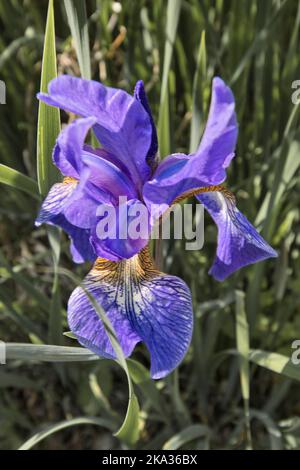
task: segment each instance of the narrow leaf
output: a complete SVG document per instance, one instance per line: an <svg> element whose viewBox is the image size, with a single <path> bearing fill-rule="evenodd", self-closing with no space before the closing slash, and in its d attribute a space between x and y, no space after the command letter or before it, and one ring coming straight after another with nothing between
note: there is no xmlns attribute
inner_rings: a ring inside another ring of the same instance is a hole
<svg viewBox="0 0 300 470"><path fill-rule="evenodd" d="M175 435L164 444L163 450L176 450L180 449L183 445L196 439L202 438L204 437L208 440L209 432L209 428L204 425L193 425L186 428Z"/></svg>
<svg viewBox="0 0 300 470"><path fill-rule="evenodd" d="M67 421L64 421L48 426L43 430L35 434L22 445L18 450L29 450L39 442L51 435L59 431L67 428L73 426L86 424L87 425L95 425L106 428L111 431L112 426L111 422L107 420L101 418L91 417L79 417L77 418L71 419Z"/></svg>
<svg viewBox="0 0 300 470"><path fill-rule="evenodd" d="M195 152L199 144L199 143L203 128L203 116L204 112L203 107L204 98L203 100L204 83L206 76L206 52L205 35L205 31L202 31L200 43L198 52L196 68L193 84L192 105L191 133L190 138L190 153Z"/></svg>
<svg viewBox="0 0 300 470"><path fill-rule="evenodd" d="M245 422L246 426L247 446L248 450L252 448L252 444L250 424L250 419L249 400L250 396L249 351L249 328L246 315L244 301L245 294L240 291L236 291L236 335L237 349L239 353L239 360L240 376L241 388L244 404Z"/></svg>
<svg viewBox="0 0 300 470"><path fill-rule="evenodd" d="M89 44L88 26L87 19L86 4L85 0L64 0L64 3L67 15L69 25L74 42L77 55L82 77L86 79L91 79L90 53Z"/></svg>
<svg viewBox="0 0 300 470"><path fill-rule="evenodd" d="M39 104L38 123L37 142L37 163L38 183L40 192L44 197L50 188L59 178L59 173L52 161L52 153L55 142L60 129L60 114L57 108L51 107L40 101ZM57 76L55 38L54 15L53 0L49 0L48 9L42 66L41 81L41 86L40 88L42 92L47 92L49 82Z"/></svg>
<svg viewBox="0 0 300 470"><path fill-rule="evenodd" d="M0 183L2 183L24 192L28 194L34 198L39 200L39 193L38 184L34 180L27 176L14 169L0 163Z"/></svg>
<svg viewBox="0 0 300 470"><path fill-rule="evenodd" d="M174 46L178 24L181 7L181 0L168 0L167 11L166 34L163 67L160 102L159 117L158 130L160 149L160 154L165 156L171 153L170 134L169 111L168 83Z"/></svg>

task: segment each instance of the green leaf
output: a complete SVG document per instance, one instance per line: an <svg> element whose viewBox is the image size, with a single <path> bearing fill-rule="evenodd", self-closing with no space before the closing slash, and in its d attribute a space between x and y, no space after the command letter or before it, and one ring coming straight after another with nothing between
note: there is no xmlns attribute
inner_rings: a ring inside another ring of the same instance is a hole
<svg viewBox="0 0 300 470"><path fill-rule="evenodd" d="M269 370L285 376L296 380L300 380L300 369L299 365L294 364L289 357L277 353L260 350L251 350L249 357L249 361L256 363L256 364Z"/></svg>
<svg viewBox="0 0 300 470"><path fill-rule="evenodd" d="M51 345L47 345L20 343L6 343L6 356L8 360L34 361L51 362L74 362L81 361L100 360L99 357L87 349L79 347L72 347Z"/></svg>
<svg viewBox="0 0 300 470"><path fill-rule="evenodd" d="M250 415L251 414L251 419L255 418L259 420L265 427L266 428L269 435L270 441L271 450L281 450L283 449L282 434L278 426L268 414L260 411L258 410L251 409Z"/></svg>
<svg viewBox="0 0 300 470"><path fill-rule="evenodd" d="M126 360L114 329L104 310L102 308L97 302L93 295L81 284L80 286L88 298L102 322L116 355L117 361L124 370L126 374L128 383L128 403L126 415L123 423L119 430L114 435L129 445L133 444L137 441L139 434L139 408L138 401L135 395L133 386L130 374ZM60 271L70 278L78 285L79 283L77 278L69 271L61 268Z"/></svg>
<svg viewBox="0 0 300 470"><path fill-rule="evenodd" d="M89 46L88 24L87 19L86 4L85 0L64 0L64 3L71 32L75 45L77 55L82 77L86 79L91 79L90 51Z"/></svg>
<svg viewBox="0 0 300 470"><path fill-rule="evenodd" d="M206 52L205 35L205 31L202 31L200 43L198 52L196 68L193 84L192 109L191 129L190 140L190 153L195 152L199 144L202 133L203 127L203 116L204 112L203 108L204 96L204 83L206 76Z"/></svg>
<svg viewBox="0 0 300 470"><path fill-rule="evenodd" d="M55 142L60 130L60 115L58 109L47 105L40 101L39 104L37 142L37 163L38 183L40 192L44 197L50 188L59 178L59 173L52 161L52 153ZM55 37L53 0L49 0L45 37L42 66L41 81L41 92L47 92L49 82L57 76Z"/></svg>
<svg viewBox="0 0 300 470"><path fill-rule="evenodd" d="M249 357L249 328L245 310L244 293L240 291L236 291L235 296L236 294L236 337L237 349L239 353L239 362L240 376L241 388L244 404L244 409L246 429L247 445L248 450L252 448L252 443L250 423L250 411L249 406L250 390Z"/></svg>
<svg viewBox="0 0 300 470"><path fill-rule="evenodd" d="M119 430L114 435L129 445L133 445L138 440L139 434L139 406L138 401L135 395L134 390L126 360L114 329L112 325L101 306L97 302L95 298L81 285L82 288L92 304L103 324L116 355L118 362L124 370L126 374L128 383L128 391L129 395L126 415L123 423Z"/></svg>
<svg viewBox="0 0 300 470"><path fill-rule="evenodd" d="M47 232L50 245L51 245L53 262L54 276L51 295L50 309L49 313L48 330L48 340L50 343L61 344L63 335L62 312L62 308L60 292L59 275L58 270L59 266L60 252L60 239L61 231L56 227L51 226L47 226Z"/></svg>
<svg viewBox="0 0 300 470"><path fill-rule="evenodd" d="M209 434L210 432L208 427L204 425L193 425L184 429L167 441L163 446L163 450L177 450L187 443L196 439L205 437L208 441Z"/></svg>
<svg viewBox="0 0 300 470"><path fill-rule="evenodd" d="M66 331L68 332L63 332L63 335L71 339L73 339L77 340L76 336L74 335L72 331Z"/></svg>
<svg viewBox="0 0 300 470"><path fill-rule="evenodd" d="M156 382L151 379L149 371L147 368L135 360L131 359L127 359L127 365L132 379L135 384L140 388L144 395L149 401L153 407L162 416L165 421L169 421L162 403L162 398L156 385Z"/></svg>
<svg viewBox="0 0 300 470"><path fill-rule="evenodd" d="M0 183L2 183L24 192L28 194L34 198L38 200L40 199L39 192L38 184L34 180L27 176L14 169L0 163Z"/></svg>
<svg viewBox="0 0 300 470"><path fill-rule="evenodd" d="M168 87L169 75L174 46L178 24L181 7L181 0L168 0L167 12L166 33L163 68L159 114L158 127L159 144L160 148L160 154L164 156L171 154L170 132L169 111L169 100Z"/></svg>
<svg viewBox="0 0 300 470"><path fill-rule="evenodd" d="M72 426L83 425L95 425L106 428L111 431L112 429L112 423L109 421L101 418L91 417L78 417L72 419L47 426L45 429L35 434L22 445L18 450L29 450L39 442L51 435L59 431L67 428Z"/></svg>

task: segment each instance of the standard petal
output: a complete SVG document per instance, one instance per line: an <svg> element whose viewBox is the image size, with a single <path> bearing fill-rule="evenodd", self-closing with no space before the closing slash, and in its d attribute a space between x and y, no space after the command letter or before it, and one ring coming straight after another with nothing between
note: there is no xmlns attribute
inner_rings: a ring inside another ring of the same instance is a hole
<svg viewBox="0 0 300 470"><path fill-rule="evenodd" d="M235 102L233 94L230 88L225 84L221 78L215 77L212 84L212 94L208 120L198 150L193 156L193 160L200 159L203 173L210 179L210 184L219 184L226 178L226 174L225 170L228 166L234 155L238 132L238 127L235 110Z"/></svg>
<svg viewBox="0 0 300 470"><path fill-rule="evenodd" d="M173 155L164 160L158 167L151 180L145 184L143 190L144 198L148 206L155 204L163 204L162 211L176 199L183 194L201 187L217 185L224 181L226 174L225 170L229 164L233 156L237 138L237 123L234 108L234 98L231 91L220 78L216 77L213 81L212 96L208 120L200 145L196 153L189 156L181 155Z"/></svg>
<svg viewBox="0 0 300 470"><path fill-rule="evenodd" d="M136 199L127 200L126 197L123 202L116 207L108 204L99 205L97 213L97 223L93 226L91 234L91 240L94 249L98 256L114 261L119 261L123 259L129 259L141 251L148 243L150 235L150 226L149 213L146 206L140 201Z"/></svg>
<svg viewBox="0 0 300 470"><path fill-rule="evenodd" d="M128 198L134 198L138 196L133 183L129 177L125 174L122 171L116 164L112 163L113 156L110 161L105 150L99 149L98 154L97 155L86 152L82 152L82 162L84 165L85 174L81 173L81 180L91 183L95 187L108 192L112 194L117 202L119 196L128 196Z"/></svg>
<svg viewBox="0 0 300 470"><path fill-rule="evenodd" d="M81 228L90 229L95 233L97 221L97 209L104 204L113 205L117 209L120 197L125 197L130 200L137 197L136 190L130 178L124 173L113 163L113 157L109 158L110 154L103 150L98 149L97 155L84 151L81 158L83 166L80 173L80 181L77 189L70 198L68 205L63 212L69 222ZM105 256L102 253L98 255Z"/></svg>
<svg viewBox="0 0 300 470"><path fill-rule="evenodd" d="M86 136L89 130L95 123L96 119L90 116L89 118L77 119L63 129L57 139L53 154L53 158L54 162L64 176L79 178L80 170L82 166L81 156Z"/></svg>
<svg viewBox="0 0 300 470"><path fill-rule="evenodd" d="M152 128L152 134L151 143L146 159L151 168L154 168L156 164L155 158L158 150L158 141L156 127L154 122L149 104L144 86L143 80L139 80L136 84L134 92L134 96L142 105L148 114L149 116Z"/></svg>
<svg viewBox="0 0 300 470"><path fill-rule="evenodd" d="M149 350L151 362L151 376L156 379L163 377L172 371L182 360L190 344L193 320L191 296L189 289L182 280L173 276L168 276L155 270L146 250L131 259L118 263L114 263L103 260L97 260L93 269L84 281L84 286L95 298L102 307L112 323L124 352L125 356L129 356L137 342L143 341ZM101 356L115 358L115 354L105 331L102 323L83 290L80 286L71 295L68 306L68 320L70 328L77 337L79 342Z"/></svg>
<svg viewBox="0 0 300 470"><path fill-rule="evenodd" d="M56 78L49 83L49 95L41 93L37 97L50 105L56 106L84 117L92 116L98 119L94 127L95 134L105 149L118 157L128 168L136 185L141 188L142 183L149 178L151 170L146 160L152 139L152 127L149 116L140 102L124 91L104 86L96 81L81 79L65 75Z"/></svg>
<svg viewBox="0 0 300 470"><path fill-rule="evenodd" d="M97 208L102 204L111 204L115 206L119 205L119 196L125 196L131 199L137 196L135 188L129 177L125 174L113 163L113 156L109 159L110 154L103 150L99 149L96 154L83 151L81 156L82 166L80 173L80 181L77 189L72 196L69 201L68 207L65 208L64 214L69 222L79 227L89 229L94 229L97 222Z"/></svg>
<svg viewBox="0 0 300 470"><path fill-rule="evenodd" d="M229 197L224 192L210 192L196 196L199 201L203 204L210 214L218 227L218 241L216 257L209 273L218 280L222 281L235 271L244 266L272 257L277 257L277 253L259 234L253 226L241 212L237 208L233 199Z"/></svg>

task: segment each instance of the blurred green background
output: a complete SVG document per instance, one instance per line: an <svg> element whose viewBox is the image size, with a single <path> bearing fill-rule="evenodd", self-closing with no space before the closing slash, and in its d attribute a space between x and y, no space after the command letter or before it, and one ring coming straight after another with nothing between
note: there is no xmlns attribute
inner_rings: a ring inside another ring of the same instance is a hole
<svg viewBox="0 0 300 470"><path fill-rule="evenodd" d="M300 337L300 222L299 218L300 156L299 107L292 103L292 82L300 78L299 40L300 4L295 0L172 0L138 1L80 0L74 3L81 13L86 2L92 79L132 92L136 80L144 79L155 120L159 124L161 157L175 151L187 152L195 148L206 120L212 76L219 75L232 87L236 99L239 127L237 154L230 168L227 184L237 197L239 207L279 253L279 257L241 270L225 282L219 283L207 274L216 250L216 229L209 218L205 219L205 244L200 252L186 252L181 241L163 242L165 270L183 278L192 289L195 315L195 329L191 347L179 370L166 379L154 383L145 377L135 386L141 409L139 418L140 434L135 448L243 449L253 447L257 449L300 448L300 406L299 393L300 365L291 363L292 342ZM15 449L42 429L58 422L75 425L62 430L50 428L48 437L36 444L39 449L121 449L128 445L111 435L121 423L126 411L128 389L124 372L111 361L53 363L27 360L15 356L5 366L0 364L0 448ZM45 227L35 229L34 224L40 201L18 188L19 180L14 180L13 187L0 183L0 337L4 342L79 346L75 340L61 334L67 330L65 305L75 284L63 274L53 275L53 253L57 253L57 233L48 239ZM44 0L2 0L0 4L0 77L7 86L6 105L0 105L0 162L36 180L36 147L38 102L35 96L40 87L43 47L48 2ZM58 73L81 74L64 2L54 0ZM90 265L75 266L70 259L67 237L62 233L60 267L71 271L82 280ZM140 344L132 357L148 367L147 351ZM0 166L0 182L6 182L5 168ZM71 118L62 112L62 123ZM32 180L26 180L30 188L35 188Z"/></svg>

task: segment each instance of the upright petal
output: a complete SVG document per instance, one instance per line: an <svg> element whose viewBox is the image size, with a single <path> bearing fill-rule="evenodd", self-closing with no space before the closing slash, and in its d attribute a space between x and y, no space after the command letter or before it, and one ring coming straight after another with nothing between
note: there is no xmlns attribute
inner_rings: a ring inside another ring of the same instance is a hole
<svg viewBox="0 0 300 470"><path fill-rule="evenodd" d="M119 205L119 196L125 196L131 199L137 196L136 190L130 178L125 174L113 163L113 156L111 156L111 162L107 157L108 153L99 148L97 155L84 151L82 152L81 159L82 168L80 172L80 180L77 190L69 201L68 207L65 208L64 214L69 222L79 227L94 230L97 222L97 208L102 204L111 204L115 206Z"/></svg>
<svg viewBox="0 0 300 470"><path fill-rule="evenodd" d="M84 286L95 298L105 311L115 330L125 356L129 356L133 350L137 342L143 341L149 350L151 361L151 376L156 379L163 377L172 371L183 359L191 340L193 317L190 291L183 281L173 276L168 276L155 270L148 255L145 251L130 260L114 263L103 260L97 260L94 267L84 281ZM71 295L68 306L68 321L71 329L76 336L79 342L100 356L115 358L115 354L106 333L102 323L82 288L78 287Z"/></svg>
<svg viewBox="0 0 300 470"><path fill-rule="evenodd" d="M158 150L158 141L156 127L154 122L149 104L144 86L142 79L136 83L134 94L135 98L140 102L148 114L149 116L152 128L152 134L151 143L146 159L151 168L154 168L156 164L155 158Z"/></svg>
<svg viewBox="0 0 300 470"><path fill-rule="evenodd" d="M92 116L97 119L94 129L97 137L105 149L118 157L128 168L136 185L141 188L142 183L149 178L151 171L146 159L152 140L152 127L149 115L139 101L124 91L104 86L96 81L81 79L65 75L56 78L49 83L49 95L41 93L37 97L50 105L56 106L84 117Z"/></svg>
<svg viewBox="0 0 300 470"><path fill-rule="evenodd" d="M217 185L224 181L226 174L225 170L229 164L233 156L237 138L237 123L234 108L234 98L231 91L220 78L216 77L213 81L212 96L208 120L206 126L200 145L196 153L189 156L179 154L168 157L159 165L151 180L145 184L143 190L144 198L148 206L152 204L160 204L169 205L182 194L200 187Z"/></svg>
<svg viewBox="0 0 300 470"><path fill-rule="evenodd" d="M79 179L80 170L82 166L81 156L86 136L91 127L96 123L96 119L92 117L87 118L77 119L63 129L57 139L53 154L53 158L54 162L63 175Z"/></svg>
<svg viewBox="0 0 300 470"><path fill-rule="evenodd" d="M202 171L206 176L210 178L211 184L218 184L226 179L226 174L225 170L228 166L234 155L238 132L238 128L235 110L235 102L233 94L230 88L225 84L221 78L215 77L213 80L211 101L209 113L204 133L197 151L193 157L194 160L198 158L201 159Z"/></svg>
<svg viewBox="0 0 300 470"><path fill-rule="evenodd" d="M235 271L244 266L272 257L277 257L277 253L259 234L253 226L241 212L237 208L233 199L228 196L225 192L212 192L200 194L197 197L208 211L217 225L218 229L218 241L216 258L209 272L214 277L220 281L224 280Z"/></svg>
<svg viewBox="0 0 300 470"><path fill-rule="evenodd" d="M149 214L146 206L140 201L136 199L127 200L125 197L118 206L111 206L108 204L99 205L97 213L97 223L93 226L91 234L91 241L94 249L98 256L115 261L119 261L123 259L129 259L141 251L148 243L150 235L150 225Z"/></svg>

